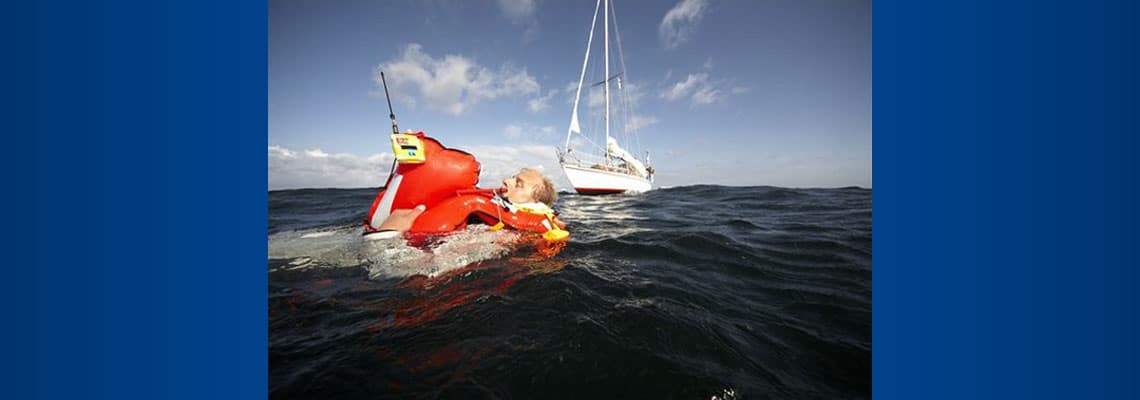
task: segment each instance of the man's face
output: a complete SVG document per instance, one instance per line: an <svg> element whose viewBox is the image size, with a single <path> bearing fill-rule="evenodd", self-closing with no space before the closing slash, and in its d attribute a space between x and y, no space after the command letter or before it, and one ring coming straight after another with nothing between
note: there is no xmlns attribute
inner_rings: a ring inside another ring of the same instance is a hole
<svg viewBox="0 0 1140 400"><path fill-rule="evenodd" d="M531 170L523 170L515 175L504 180L503 183L504 191L503 196L513 203L528 203L537 201L534 196L539 186L543 185L543 178L541 174Z"/></svg>

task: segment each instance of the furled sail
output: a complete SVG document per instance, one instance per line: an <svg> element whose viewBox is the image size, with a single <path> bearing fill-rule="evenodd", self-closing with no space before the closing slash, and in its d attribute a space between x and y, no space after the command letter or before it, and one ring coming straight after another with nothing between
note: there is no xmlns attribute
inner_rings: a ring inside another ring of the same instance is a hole
<svg viewBox="0 0 1140 400"><path fill-rule="evenodd" d="M606 150L610 157L616 158L623 161L634 171L640 176L647 176L647 171L643 163L624 149L620 147L616 141L612 137L607 139L607 143Z"/></svg>

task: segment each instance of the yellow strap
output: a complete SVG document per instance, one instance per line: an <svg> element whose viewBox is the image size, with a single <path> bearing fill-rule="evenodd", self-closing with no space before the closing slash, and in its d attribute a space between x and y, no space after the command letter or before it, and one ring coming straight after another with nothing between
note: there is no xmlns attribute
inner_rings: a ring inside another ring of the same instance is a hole
<svg viewBox="0 0 1140 400"><path fill-rule="evenodd" d="M522 205L516 204L515 206L517 210L526 212L534 214L543 214L548 215L553 214L553 210L549 207L544 204L540 203L527 203L526 205Z"/></svg>
<svg viewBox="0 0 1140 400"><path fill-rule="evenodd" d="M569 236L569 232L561 229L555 221L555 216L553 210L544 204L540 203L531 203L535 205L515 205L517 210L533 214L540 214L546 217L551 228L546 232L542 234L542 237L549 242L559 242L567 240ZM505 224L501 221L489 229L496 231L502 229Z"/></svg>
<svg viewBox="0 0 1140 400"><path fill-rule="evenodd" d="M547 213L546 215L550 228L549 230L542 235L544 239L550 242L559 242L567 240L569 236L569 232L561 229L555 221L553 213Z"/></svg>

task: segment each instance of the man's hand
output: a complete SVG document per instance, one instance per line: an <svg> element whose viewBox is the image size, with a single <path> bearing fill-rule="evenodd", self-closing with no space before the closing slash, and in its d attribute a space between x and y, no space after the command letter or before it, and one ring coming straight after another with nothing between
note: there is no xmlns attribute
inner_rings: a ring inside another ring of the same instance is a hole
<svg viewBox="0 0 1140 400"><path fill-rule="evenodd" d="M427 209L424 205L419 205L412 209L401 209L393 210L385 221L379 226L379 230L391 230L404 232L410 229L415 219Z"/></svg>

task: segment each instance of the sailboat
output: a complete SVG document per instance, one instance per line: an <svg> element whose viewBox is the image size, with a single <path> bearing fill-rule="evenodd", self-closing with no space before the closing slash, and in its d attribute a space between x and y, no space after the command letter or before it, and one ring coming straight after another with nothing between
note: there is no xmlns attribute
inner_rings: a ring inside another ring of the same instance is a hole
<svg viewBox="0 0 1140 400"><path fill-rule="evenodd" d="M651 189L654 170L650 165L648 151L643 162L628 151L621 145L636 146L637 119L632 110L632 98L623 88L622 79L626 74L624 57L617 28L617 21L610 0L598 0L596 4L576 92L564 148L558 152L559 162L568 180L579 194L641 193ZM601 71L591 67L591 51L599 10L603 13L603 59ZM587 90L587 110L599 118L589 120L598 123L591 125L590 135L583 134L579 118L579 108L583 94L583 88ZM612 18L618 53L618 65L622 69L611 75L610 64L610 22ZM584 87L588 69L601 73L602 81ZM621 127L621 132L611 132L611 125ZM611 105L615 106L621 110L612 113Z"/></svg>

